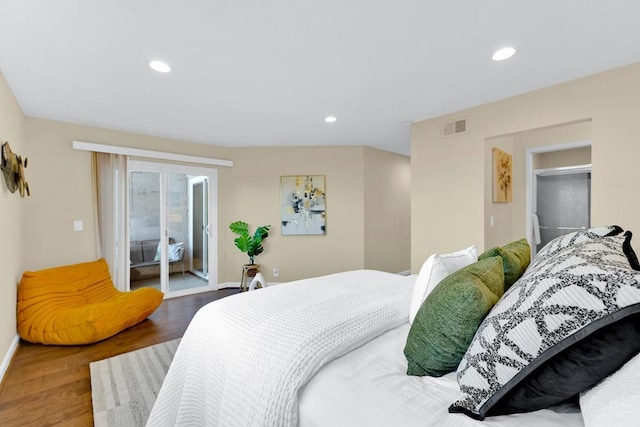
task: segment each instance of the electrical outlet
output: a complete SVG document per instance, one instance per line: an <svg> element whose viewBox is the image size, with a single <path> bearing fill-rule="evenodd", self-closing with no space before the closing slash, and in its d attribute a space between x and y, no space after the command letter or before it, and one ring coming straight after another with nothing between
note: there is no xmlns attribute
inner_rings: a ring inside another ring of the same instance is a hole
<svg viewBox="0 0 640 427"><path fill-rule="evenodd" d="M272 276L275 278L279 277L279 269L277 267L273 267Z"/></svg>

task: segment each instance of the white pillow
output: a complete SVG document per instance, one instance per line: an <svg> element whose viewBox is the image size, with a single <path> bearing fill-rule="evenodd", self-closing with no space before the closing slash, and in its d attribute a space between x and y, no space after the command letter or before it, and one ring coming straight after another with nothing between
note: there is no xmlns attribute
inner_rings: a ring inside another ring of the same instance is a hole
<svg viewBox="0 0 640 427"><path fill-rule="evenodd" d="M412 300L410 305L409 322L412 323L419 309L426 298L442 279L459 270L477 261L478 255L476 246L471 246L467 248L456 252L445 254L433 254L424 263L415 282Z"/></svg>
<svg viewBox="0 0 640 427"><path fill-rule="evenodd" d="M168 245L168 258L169 262L179 261L182 257L183 251L184 251L183 242L179 242L177 243Z"/></svg>
<svg viewBox="0 0 640 427"><path fill-rule="evenodd" d="M619 427L638 426L637 409L640 399L640 354L633 358L617 371L592 388L580 394L580 406L584 421L586 427L613 426Z"/></svg>
<svg viewBox="0 0 640 427"><path fill-rule="evenodd" d="M183 242L177 242L179 243L169 244L168 247L168 261L171 262L178 261L182 258L182 254L184 250ZM161 261L161 243L159 243L157 249L154 261Z"/></svg>

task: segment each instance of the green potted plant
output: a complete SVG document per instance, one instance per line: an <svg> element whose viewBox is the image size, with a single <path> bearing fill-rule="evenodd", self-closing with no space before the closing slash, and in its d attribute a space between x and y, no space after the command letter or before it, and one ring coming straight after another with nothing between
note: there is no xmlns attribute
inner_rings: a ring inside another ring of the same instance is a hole
<svg viewBox="0 0 640 427"><path fill-rule="evenodd" d="M249 265L254 265L256 256L262 253L264 249L262 243L268 236L270 225L258 227L252 237L249 231L249 227L247 223L242 221L237 221L232 223L231 223L229 227L233 233L239 236L234 241L237 248L248 255L250 261Z"/></svg>
<svg viewBox="0 0 640 427"><path fill-rule="evenodd" d="M248 223L241 221L237 221L230 224L229 229L235 234L239 236L234 241L237 248L248 255L250 263L243 266L243 272L241 282L241 291L246 288L245 283L246 278L255 277L260 268L255 262L255 258L265 250L261 243L268 237L269 225L258 227L253 235L250 235Z"/></svg>

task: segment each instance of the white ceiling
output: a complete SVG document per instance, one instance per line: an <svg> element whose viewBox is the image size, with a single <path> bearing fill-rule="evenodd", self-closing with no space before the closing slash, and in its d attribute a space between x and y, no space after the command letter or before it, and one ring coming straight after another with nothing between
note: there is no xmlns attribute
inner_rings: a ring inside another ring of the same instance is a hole
<svg viewBox="0 0 640 427"><path fill-rule="evenodd" d="M403 121L418 121L620 66L640 61L640 0L548 0L526 1L502 0L395 0L277 0L0 0L0 67L26 115L224 146L366 145L409 155L409 126ZM489 60L494 49L513 44L520 50L511 60L499 63ZM147 67L151 59L164 59L174 70L167 75L158 74ZM331 125L322 120L330 113L339 119Z"/></svg>

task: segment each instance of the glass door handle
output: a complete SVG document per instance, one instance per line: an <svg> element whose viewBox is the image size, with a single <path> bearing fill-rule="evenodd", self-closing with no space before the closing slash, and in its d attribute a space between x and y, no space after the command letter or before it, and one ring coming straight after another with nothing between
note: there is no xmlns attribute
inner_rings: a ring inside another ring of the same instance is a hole
<svg viewBox="0 0 640 427"><path fill-rule="evenodd" d="M209 236L210 236L211 224L207 224L205 228L205 233Z"/></svg>

